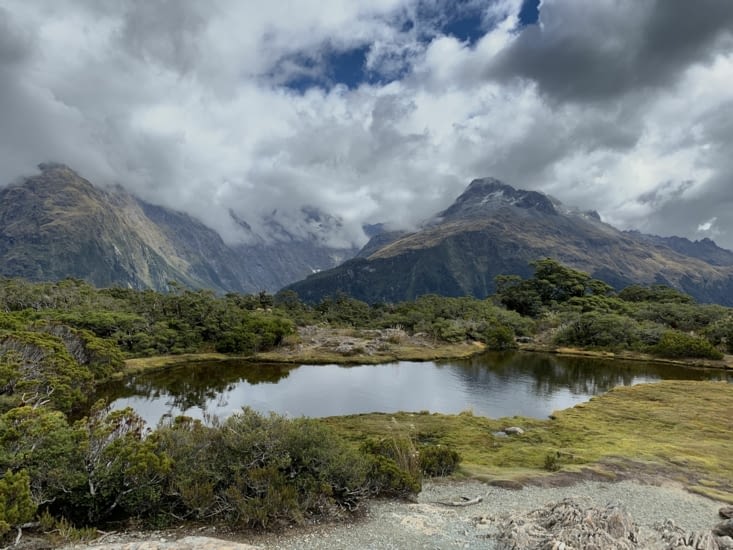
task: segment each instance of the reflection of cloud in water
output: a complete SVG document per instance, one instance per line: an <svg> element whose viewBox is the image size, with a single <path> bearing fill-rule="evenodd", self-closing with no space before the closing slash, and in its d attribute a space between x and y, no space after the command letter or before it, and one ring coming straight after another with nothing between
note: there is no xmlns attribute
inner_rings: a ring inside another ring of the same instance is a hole
<svg viewBox="0 0 733 550"><path fill-rule="evenodd" d="M246 405L262 412L274 411L292 416L325 416L373 412L422 411L457 413L470 408L477 415L496 417L520 415L544 418L554 411L572 406L616 386L656 380L662 378L725 378L725 374L640 364L560 357L533 354L486 355L467 360L432 363L403 362L381 365L342 367L337 365L289 367L240 365L222 370L215 366L200 369L188 367L159 376L139 376L125 387L120 384L117 396L111 389L108 397L115 408L132 406L150 423L156 423L162 416L183 414L202 419L205 414L227 417Z"/></svg>

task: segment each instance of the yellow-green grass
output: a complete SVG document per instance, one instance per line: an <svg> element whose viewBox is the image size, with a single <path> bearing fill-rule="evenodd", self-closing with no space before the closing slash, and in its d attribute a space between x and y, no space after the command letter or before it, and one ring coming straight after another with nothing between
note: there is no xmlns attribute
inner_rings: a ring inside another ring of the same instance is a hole
<svg viewBox="0 0 733 550"><path fill-rule="evenodd" d="M125 370L115 375L119 377L129 374L135 374L149 370L160 369L183 364L197 362L212 362L221 361L234 358L234 357L219 353L192 353L186 354L133 358L125 360Z"/></svg>
<svg viewBox="0 0 733 550"><path fill-rule="evenodd" d="M324 420L356 444L367 437L411 436L417 441L448 445L458 451L462 458L461 474L488 480L525 480L551 475L544 467L548 456L561 468L561 475L626 476L653 477L679 481L691 490L733 503L733 385L723 382L666 381L657 383L617 388L584 404L555 413L552 419L543 420L523 418L490 419L475 416L468 412L457 415L443 415L423 413L371 414L329 418ZM521 426L526 432L520 436L500 437L493 433L512 425Z"/></svg>
<svg viewBox="0 0 733 550"><path fill-rule="evenodd" d="M361 352L355 353L341 353L320 348L306 349L295 353L285 348L256 354L250 359L255 362L291 363L308 364L329 364L333 363L346 364L377 364L398 361L425 361L441 359L453 359L469 357L485 351L485 347L476 343L461 342L463 343L447 343L434 346L428 346L416 344L399 344L391 345L389 349L372 353Z"/></svg>
<svg viewBox="0 0 733 550"><path fill-rule="evenodd" d="M194 353L134 358L126 359L124 371L115 374L112 378L117 378L130 374L135 374L146 371L199 362L215 362L235 359L255 363L304 364L378 364L399 361L427 361L431 360L464 358L486 351L484 346L474 342L470 343L440 344L434 347L411 344L400 344L392 345L389 350L372 354L362 353L345 354L321 349L308 349L298 352L294 352L287 348L281 348L271 351L258 353L250 356L238 356L212 352L206 353Z"/></svg>

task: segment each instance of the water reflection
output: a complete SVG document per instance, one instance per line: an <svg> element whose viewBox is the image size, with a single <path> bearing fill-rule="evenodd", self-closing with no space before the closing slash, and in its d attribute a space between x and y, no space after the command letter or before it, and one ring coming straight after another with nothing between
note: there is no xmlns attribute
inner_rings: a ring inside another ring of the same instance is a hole
<svg viewBox="0 0 733 550"><path fill-rule="evenodd" d="M379 411L388 412L402 410L456 413L470 408L475 414L493 417L520 415L543 418L559 409L566 408L620 385L628 385L664 379L718 380L732 377L723 371L688 369L674 366L584 358L569 358L543 354L486 354L468 359L431 363L399 362L390 364L346 367L336 365L310 366L254 365L232 361L184 366L137 376L101 388L98 397L105 397L116 408L132 406L152 425L165 416L183 414L201 418L207 413L225 417L247 405L263 412L273 411L294 416L325 416Z"/></svg>

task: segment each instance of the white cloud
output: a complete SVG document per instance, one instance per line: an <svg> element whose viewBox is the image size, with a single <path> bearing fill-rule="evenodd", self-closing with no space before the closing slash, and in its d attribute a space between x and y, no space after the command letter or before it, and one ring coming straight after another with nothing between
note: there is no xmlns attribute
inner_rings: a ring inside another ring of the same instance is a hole
<svg viewBox="0 0 733 550"><path fill-rule="evenodd" d="M438 16L405 26L422 12L415 0L343 1L256 4L231 0L128 2L2 0L0 14L0 182L32 173L36 164L49 160L65 162L97 183L121 183L148 200L190 212L234 240L236 232L225 213L231 208L256 227L263 228L261 217L276 210L282 223L303 231L297 212L307 204L344 218L338 241L362 241L360 223L384 221L406 227L447 206L472 178L493 175L519 187L545 190L569 204L600 211L604 218L624 227L695 237L705 221L716 218L716 239L731 248L733 162L729 158L733 119L722 115L733 106L733 38L725 29L727 10L713 0L702 0L719 23L702 15L684 32L677 30L675 48L667 48L667 35L651 18L667 16L636 2L590 4L576 0L545 0L541 8L541 26L517 29L518 0L503 0L485 5L486 34L472 45L437 32ZM318 73L323 67L303 65L303 59L323 60L329 51L370 44L365 67L393 82L311 90L301 95L281 85L304 70Z"/></svg>
<svg viewBox="0 0 733 550"><path fill-rule="evenodd" d="M697 231L700 232L708 232L712 230L714 225L717 220L717 217L713 217L705 222L698 225Z"/></svg>

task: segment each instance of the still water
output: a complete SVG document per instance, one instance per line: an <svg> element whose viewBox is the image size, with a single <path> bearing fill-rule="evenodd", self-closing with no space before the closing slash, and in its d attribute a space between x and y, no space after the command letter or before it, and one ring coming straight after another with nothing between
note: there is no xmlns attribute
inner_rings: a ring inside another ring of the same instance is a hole
<svg viewBox="0 0 733 550"><path fill-rule="evenodd" d="M298 366L258 365L234 361L187 365L135 376L101 387L96 398L105 398L115 409L131 406L151 425L166 417L184 414L198 419L208 415L225 417L247 406L262 412L274 411L281 414L316 417L372 412L421 411L456 413L471 409L475 415L498 417L518 415L545 418L554 411L572 406L619 385L654 382L662 379L721 380L733 381L733 373L716 370L689 369L665 365L523 353L485 354L468 359L437 362L399 362L369 366L307 365Z"/></svg>

